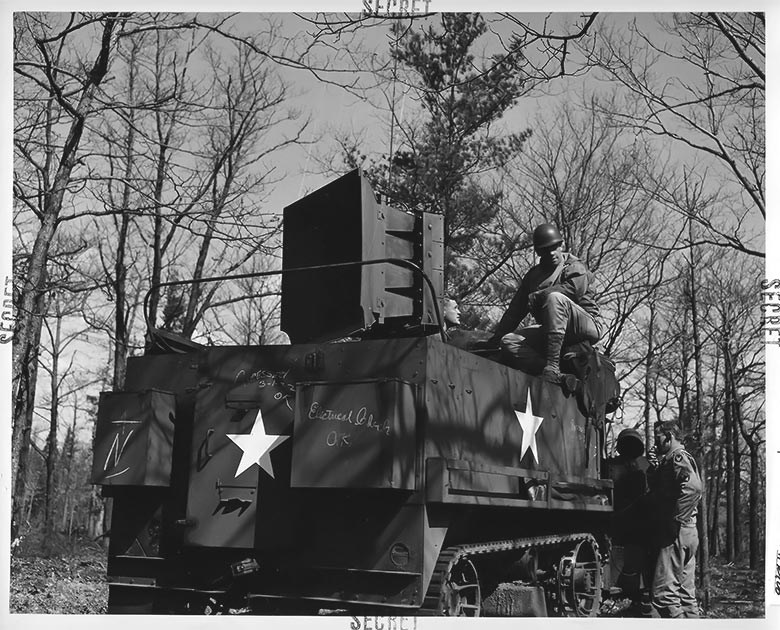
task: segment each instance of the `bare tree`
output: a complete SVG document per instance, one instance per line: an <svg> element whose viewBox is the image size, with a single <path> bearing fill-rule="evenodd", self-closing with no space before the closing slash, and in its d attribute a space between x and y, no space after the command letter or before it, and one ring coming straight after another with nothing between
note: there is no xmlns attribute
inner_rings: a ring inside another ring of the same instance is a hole
<svg viewBox="0 0 780 630"><path fill-rule="evenodd" d="M284 335L278 330L279 324L281 293L277 276L259 276L239 279L235 283L235 290L231 296L212 302L212 335L224 338L230 343L237 345L259 345L280 342ZM275 259L264 256L255 256L247 262L245 273L262 273L268 271L275 263Z"/></svg>
<svg viewBox="0 0 780 630"><path fill-rule="evenodd" d="M203 167L196 170L206 174L210 190L201 205L204 225L199 241L197 257L192 268L192 277L197 279L207 275L224 275L234 272L252 258L270 253L279 224L260 212L258 206L268 186L275 181L275 168L270 158L291 144L300 143L308 121L300 121L298 113L287 106L288 89L265 59L257 57L243 47L237 47L234 55L224 57L212 52L208 57L216 79L211 91L209 137L202 157ZM210 306L218 289L217 284L207 288L200 284L192 284L189 290L182 320L182 333L189 338Z"/></svg>
<svg viewBox="0 0 780 630"><path fill-rule="evenodd" d="M747 520L750 566L757 566L760 560L762 546L760 526L763 521L762 474L765 424L764 411L765 397L763 384L765 367L763 346L759 332L761 323L758 316L758 280L761 266L743 256L735 260L713 264L704 284L702 300L707 304L712 314L709 322L704 322L705 330L710 327L712 339L720 348L724 360L718 366L722 371L724 395L717 400L723 407L724 420L721 435L726 457L726 558L738 559L744 550L741 544L746 538L739 533ZM743 443L747 449L747 467L743 461ZM747 468L747 484L742 484L743 468ZM755 277L754 283L744 282L746 277ZM740 508L745 503L748 509Z"/></svg>
<svg viewBox="0 0 780 630"><path fill-rule="evenodd" d="M659 17L653 22L645 18L628 20L627 29L604 24L587 48L582 48L590 63L599 67L624 90L626 105L610 110L622 124L641 133L675 142L688 163L700 176L729 182L733 203L722 198L716 214L693 216L704 228L700 238L762 258L759 238L765 213L765 26L763 13L718 14L692 13ZM670 75L669 64L673 64L674 74Z"/></svg>
<svg viewBox="0 0 780 630"><path fill-rule="evenodd" d="M83 295L70 299L61 287L53 290L48 313L44 318L44 326L47 333L40 356L41 369L49 376L49 388L48 395L43 397L46 405L49 426L44 456L45 466L45 484L43 528L45 544L52 542L54 534L55 512L59 486L58 471L59 456L58 447L58 432L60 428L60 410L66 400L72 397L91 383L87 382L78 383L74 382L75 367L79 360L78 353L69 351L70 346L84 337L86 330L83 325L73 330L64 330L63 325L68 317L80 312ZM62 363L65 358L68 364Z"/></svg>
<svg viewBox="0 0 780 630"><path fill-rule="evenodd" d="M63 23L57 23L61 16L38 16L19 14L15 15L16 42L14 70L21 84L16 97L32 104L16 122L14 149L17 159L23 162L23 172L30 178L16 177L14 184L15 202L35 215L40 223L23 276L19 276L22 285L18 293L17 324L15 332L13 386L14 396L12 454L16 466L15 475L25 476L26 456L23 446L35 390L34 366L36 362L43 312L40 298L45 290L46 269L51 243L60 222L64 200L79 158L79 149L86 121L94 112L95 96L106 74L118 31L126 17L113 12L94 16L72 16ZM84 29L97 30L99 45L90 64L73 63L63 55L66 42ZM54 140L59 135L61 144Z"/></svg>
<svg viewBox="0 0 780 630"><path fill-rule="evenodd" d="M235 169L257 166L259 158L297 139L294 132L282 138L269 132L282 118L274 100L286 98L268 67L281 64L305 69L318 55L301 34L284 35L273 20L259 21L260 31L253 32L234 15L187 15L95 13L50 14L16 13L14 22L15 132L14 225L21 243L14 255L16 320L13 383L13 484L25 480L38 367L37 355L47 288L46 275L55 236L67 222L82 235L85 246L94 246L102 256L103 278L92 269L77 269L77 273L91 278L101 293L114 299L113 322L97 316L94 324L110 331L114 341L115 384L121 384L132 333L132 318L136 304L127 297L128 272L143 273L137 245L140 218L151 216L156 225L152 232L152 281L160 282L166 247L179 247L164 264L190 265L183 257L201 226L209 222L211 244L200 243L203 256L234 263L253 254L248 240L260 241L277 228L259 219L260 186L273 184L272 168L239 179ZM209 37L241 49L244 58L240 69L222 74L226 63L211 69L214 81L245 79L241 104L232 101L234 82L221 85L222 102L210 101L212 84L188 77L189 59L204 51ZM107 218L112 222L118 249L110 255L91 229ZM190 328L202 317L204 301L193 294L189 311ZM213 169L201 178L198 170L211 159ZM237 233L245 246L240 252L235 249ZM105 82L112 66L116 71L113 82ZM185 150L172 162L173 152L185 145ZM322 31L321 43L334 35ZM212 244L218 239L223 245L217 252ZM241 147L235 145L242 132Z"/></svg>

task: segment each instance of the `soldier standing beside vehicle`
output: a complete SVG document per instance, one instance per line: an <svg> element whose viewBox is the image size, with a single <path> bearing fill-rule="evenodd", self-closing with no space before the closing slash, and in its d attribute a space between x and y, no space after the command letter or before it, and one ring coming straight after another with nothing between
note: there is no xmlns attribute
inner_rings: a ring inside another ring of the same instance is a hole
<svg viewBox="0 0 780 630"><path fill-rule="evenodd" d="M616 440L617 456L608 460L609 477L614 481L614 508L612 534L613 543L622 548L622 566L618 583L624 594L632 599L631 613L644 617L652 615L652 605L650 599L650 589L653 571L651 548L648 540L651 533L648 521L647 499L650 464L644 454L645 448L641 435L635 428L628 428L621 431Z"/></svg>
<svg viewBox="0 0 780 630"><path fill-rule="evenodd" d="M696 525L696 514L702 494L702 484L694 458L682 447L680 426L674 421L655 423L655 449L659 460L657 469L650 476L650 507L655 518L654 545L657 556L652 587L652 599L653 605L661 617L682 618L699 618L695 588L696 555L699 541Z"/></svg>
<svg viewBox="0 0 780 630"><path fill-rule="evenodd" d="M563 346L585 341L596 343L602 335L600 312L591 287L591 274L585 265L573 255L563 251L563 239L558 229L552 224L541 224L535 228L533 235L534 250L541 260L523 278L518 290L498 324L489 343L500 344L503 352L513 357L515 366L530 373L541 373L545 380L558 383L564 380L560 372L560 357ZM540 325L524 328L517 334L512 333L529 312Z"/></svg>

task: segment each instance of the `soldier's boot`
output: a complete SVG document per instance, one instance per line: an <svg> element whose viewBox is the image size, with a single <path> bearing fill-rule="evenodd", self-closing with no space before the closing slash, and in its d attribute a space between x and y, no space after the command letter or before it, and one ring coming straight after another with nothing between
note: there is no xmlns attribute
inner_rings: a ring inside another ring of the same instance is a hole
<svg viewBox="0 0 780 630"><path fill-rule="evenodd" d="M546 341L546 364L542 372L542 378L548 382L562 385L565 391L572 393L576 391L578 384L578 380L574 375L568 374L562 374L560 370L560 357L564 335L560 333L548 333Z"/></svg>

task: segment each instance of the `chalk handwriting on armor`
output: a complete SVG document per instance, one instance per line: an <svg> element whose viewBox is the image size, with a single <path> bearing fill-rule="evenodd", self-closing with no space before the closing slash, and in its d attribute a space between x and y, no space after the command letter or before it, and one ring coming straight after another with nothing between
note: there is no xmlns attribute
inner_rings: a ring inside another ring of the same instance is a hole
<svg viewBox="0 0 780 630"><path fill-rule="evenodd" d="M135 429L130 429L128 433L125 432L128 425L133 425L142 424L141 420L116 420L111 423L120 427L115 434L105 460L103 470L106 471L110 468L116 468ZM106 476L105 479L107 479L118 476L131 469L127 465L124 469Z"/></svg>
<svg viewBox="0 0 780 630"><path fill-rule="evenodd" d="M350 433L342 433L335 431L331 431L326 438L326 442L327 446L332 447L347 447L351 446L350 441Z"/></svg>
<svg viewBox="0 0 780 630"><path fill-rule="evenodd" d="M234 384L239 385L243 385L251 383L255 383L258 389L262 389L275 386L278 391L273 395L274 399L283 401L290 411L293 411L293 406L291 401L294 399L294 386L288 383L286 379L289 374L290 370L283 372L273 372L268 370L262 369L249 373L245 370L241 369L234 375Z"/></svg>
<svg viewBox="0 0 780 630"><path fill-rule="evenodd" d="M330 409L323 407L320 402L314 401L311 405L308 414L309 420L317 420L349 423L357 427L363 427L373 429L379 433L390 436L390 426L387 419L380 423L374 419L374 414L369 412L365 406L357 410L353 409L344 410Z"/></svg>

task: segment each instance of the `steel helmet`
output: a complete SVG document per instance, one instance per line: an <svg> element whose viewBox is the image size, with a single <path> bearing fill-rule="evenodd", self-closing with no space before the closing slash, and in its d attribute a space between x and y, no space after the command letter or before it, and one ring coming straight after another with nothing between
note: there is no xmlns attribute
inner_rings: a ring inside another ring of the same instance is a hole
<svg viewBox="0 0 780 630"><path fill-rule="evenodd" d="M563 239L557 227L549 223L545 223L537 226L533 233L533 245L536 250L550 248L563 242Z"/></svg>
<svg viewBox="0 0 780 630"><path fill-rule="evenodd" d="M636 429L628 428L621 431L617 438L617 450L619 454L629 457L638 457L644 453L644 444L640 434Z"/></svg>

